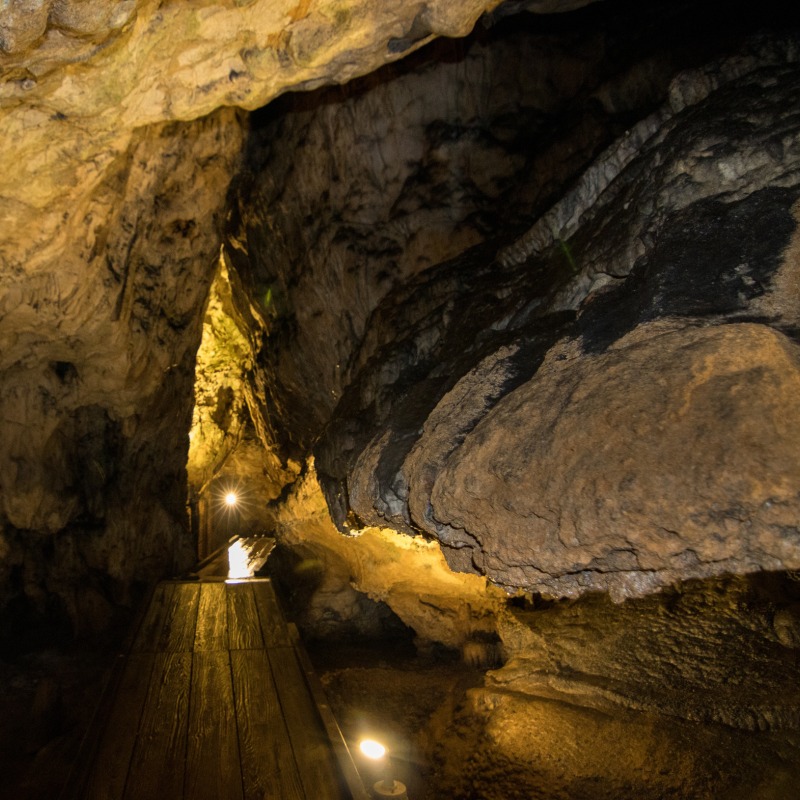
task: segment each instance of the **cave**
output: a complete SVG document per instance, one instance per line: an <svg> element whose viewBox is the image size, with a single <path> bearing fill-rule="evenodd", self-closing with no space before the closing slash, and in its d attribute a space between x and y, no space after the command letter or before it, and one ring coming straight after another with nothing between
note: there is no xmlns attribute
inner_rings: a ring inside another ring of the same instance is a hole
<svg viewBox="0 0 800 800"><path fill-rule="evenodd" d="M306 647L345 738L353 748L366 720L391 741L411 800L791 800L800 779L800 13L780 0L741 4L711 0L429 0L422 2L235 0L11 0L0 7L0 221L0 735L1 797L56 798L69 780L117 653L161 580L192 580L237 537L267 537L275 546L262 569Z"/></svg>

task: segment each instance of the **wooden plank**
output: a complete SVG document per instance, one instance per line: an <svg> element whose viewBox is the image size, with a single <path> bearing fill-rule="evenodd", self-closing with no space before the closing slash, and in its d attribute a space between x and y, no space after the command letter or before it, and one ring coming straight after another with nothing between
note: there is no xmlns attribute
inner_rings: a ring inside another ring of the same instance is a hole
<svg viewBox="0 0 800 800"><path fill-rule="evenodd" d="M201 584L194 649L196 651L228 650L227 617L227 605L225 584L220 582L208 582Z"/></svg>
<svg viewBox="0 0 800 800"><path fill-rule="evenodd" d="M176 585L171 583L161 583L155 589L151 601L131 649L135 652L155 652L157 648L166 617Z"/></svg>
<svg viewBox="0 0 800 800"><path fill-rule="evenodd" d="M271 581L260 581L252 584L252 589L255 596L262 633L266 647L279 646L289 646L291 642L284 618L277 601Z"/></svg>
<svg viewBox="0 0 800 800"><path fill-rule="evenodd" d="M165 620L160 635L157 647L157 652L187 652L193 650L200 591L200 586L196 583L176 583L166 608Z"/></svg>
<svg viewBox="0 0 800 800"><path fill-rule="evenodd" d="M130 628L121 645L121 652L114 661L88 729L82 741L80 751L71 769L69 778L60 795L60 800L86 800L88 784L92 777L97 755L114 706L117 701L117 694L128 662L123 654L130 653L155 596L159 589L157 585L152 586L137 610Z"/></svg>
<svg viewBox="0 0 800 800"><path fill-rule="evenodd" d="M229 646L230 650L243 649L260 649L264 646L261 631L258 613L251 585L247 582L226 584Z"/></svg>
<svg viewBox="0 0 800 800"><path fill-rule="evenodd" d="M156 654L149 690L132 759L124 796L125 800L143 800L147 798L167 798L174 800L183 797L184 771L186 756L189 694L192 653L174 653Z"/></svg>
<svg viewBox="0 0 800 800"><path fill-rule="evenodd" d="M242 777L229 655L227 651L195 652L192 670L192 683L186 765L185 800L242 800Z"/></svg>
<svg viewBox="0 0 800 800"><path fill-rule="evenodd" d="M333 764L329 743L310 695L293 649L280 647L268 650L268 656L301 779L307 798L315 800L341 800L347 796L343 790L339 776Z"/></svg>
<svg viewBox="0 0 800 800"><path fill-rule="evenodd" d="M122 798L151 677L155 656L147 653L133 653L128 658L123 671L112 708L94 759L93 769L83 796L87 800L118 800Z"/></svg>
<svg viewBox="0 0 800 800"><path fill-rule="evenodd" d="M287 729L283 718L266 652L262 650L240 650L231 652L231 658L244 790L244 800L301 800L305 798Z"/></svg>

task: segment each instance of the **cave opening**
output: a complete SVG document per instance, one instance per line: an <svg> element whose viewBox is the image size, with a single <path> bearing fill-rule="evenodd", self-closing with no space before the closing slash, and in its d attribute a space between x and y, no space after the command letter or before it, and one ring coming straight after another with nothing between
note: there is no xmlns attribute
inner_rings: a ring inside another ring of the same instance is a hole
<svg viewBox="0 0 800 800"><path fill-rule="evenodd" d="M1 704L0 765L15 796L58 795L117 647L151 587L163 579L195 580L199 566L237 537L272 537L277 543L263 569L308 648L347 741L384 737L412 798L638 798L790 799L800 778L800 530L797 523L800 422L800 32L796 10L776 1L734 7L721 2L507 0L503 3L286 5L252 0L193 8L128 2L91 13L79 3L8 4L0 13L0 118L8 153L0 180L0 675L9 690Z"/></svg>

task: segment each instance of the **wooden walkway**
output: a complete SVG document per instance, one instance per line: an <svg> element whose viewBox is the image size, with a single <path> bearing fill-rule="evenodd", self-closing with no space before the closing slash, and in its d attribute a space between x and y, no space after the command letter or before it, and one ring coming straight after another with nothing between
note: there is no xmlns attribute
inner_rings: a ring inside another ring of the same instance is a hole
<svg viewBox="0 0 800 800"><path fill-rule="evenodd" d="M269 579L251 579L240 582L165 582L158 586L129 650L122 656L82 753L82 758L62 796L63 800L277 800L366 800L366 795L329 713L293 627L285 624Z"/></svg>

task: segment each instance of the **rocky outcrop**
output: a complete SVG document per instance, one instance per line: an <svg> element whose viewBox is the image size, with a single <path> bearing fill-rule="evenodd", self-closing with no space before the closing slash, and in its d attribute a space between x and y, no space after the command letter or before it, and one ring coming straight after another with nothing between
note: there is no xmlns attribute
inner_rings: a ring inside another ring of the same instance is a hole
<svg viewBox="0 0 800 800"><path fill-rule="evenodd" d="M370 359L392 339L403 339L412 326L428 326L421 307L413 322L403 319L394 306L410 307L417 276L483 242L502 242L514 237L566 190L598 153L624 131L633 117L645 115L666 98L670 75L682 61L691 61L710 44L691 40L681 55L662 48L674 32L669 18L661 31L640 30L621 11L589 28L585 19L563 22L522 15L476 32L466 41L436 43L412 57L340 89L288 96L254 116L245 170L235 183L234 215L228 230L228 254L248 290L272 324L257 360L269 402L265 411L286 440L280 444L302 454L316 441L339 402ZM462 302L467 293L458 281L472 279L467 268L450 265L448 285L440 284L425 301L430 312ZM483 292L486 306L499 302L492 281L520 294L520 276L491 269L470 290ZM476 306L469 339L488 324L491 311ZM439 333L433 328L427 338L421 332L415 345L430 350ZM526 294L545 292L540 278L523 289ZM649 46L657 51L643 62L640 54Z"/></svg>
<svg viewBox="0 0 800 800"><path fill-rule="evenodd" d="M4 430L0 446L0 521L2 525L2 604L25 597L41 612L68 614L78 629L103 628L110 610L109 602L126 602L131 585L190 565L195 551L186 525L184 488L196 350L201 336L197 308L202 308L220 249L216 220L242 136L235 114L226 110L198 123L155 126L133 135L131 147L96 190L69 211L48 251L50 259L59 251L57 272L30 263L26 272L4 262L5 275L16 275L2 294L0 414Z"/></svg>
<svg viewBox="0 0 800 800"><path fill-rule="evenodd" d="M503 585L557 594L576 594L589 589L609 590L618 597L641 593L692 575L800 567L800 536L792 520L798 495L790 476L797 471L800 349L785 336L765 326L743 323L719 327L641 325L602 355L587 358L577 346L554 346L533 378L501 400L469 434L457 452L443 459L435 443L420 442L435 454L412 452L406 462L410 487L432 470L436 475L429 493L428 527L445 526L458 530L470 549L474 567ZM448 397L447 410L456 413Z"/></svg>
<svg viewBox="0 0 800 800"><path fill-rule="evenodd" d="M509 660L502 669L488 673L484 685L470 690L462 707L440 721L448 733L434 727L430 739L430 762L437 764L436 791L449 797L511 797L584 798L759 797L777 800L790 795L799 772L796 733L800 720L796 650L786 645L780 632L799 628L797 576L763 575L687 582L679 588L617 605L601 595L516 610L500 625Z"/></svg>
<svg viewBox="0 0 800 800"><path fill-rule="evenodd" d="M374 637L384 634L393 617L413 631L418 647L423 648L435 642L464 652L472 642L496 641L497 617L504 612L506 594L478 576L454 574L448 567L437 543L395 535L395 531L376 528L365 529L350 537L343 537L333 525L311 462L281 504L273 506L271 527L282 546L292 553L278 574L290 607L305 635L329 640L345 636Z"/></svg>
<svg viewBox="0 0 800 800"><path fill-rule="evenodd" d="M317 448L318 469L339 525L378 524L437 537L454 568L482 573L508 588L572 596L590 590L609 590L618 598L645 593L682 578L800 566L795 490L798 369L795 204L800 194L796 135L798 78L793 41L763 41L745 57L682 76L672 87L684 110L656 115L659 124L630 155L630 136L622 140L623 158L611 147L587 173L589 187L572 192L573 220L550 245L514 261L536 237L523 236L524 247L504 250L497 264L489 246L419 275L376 309L357 360L362 366Z"/></svg>

